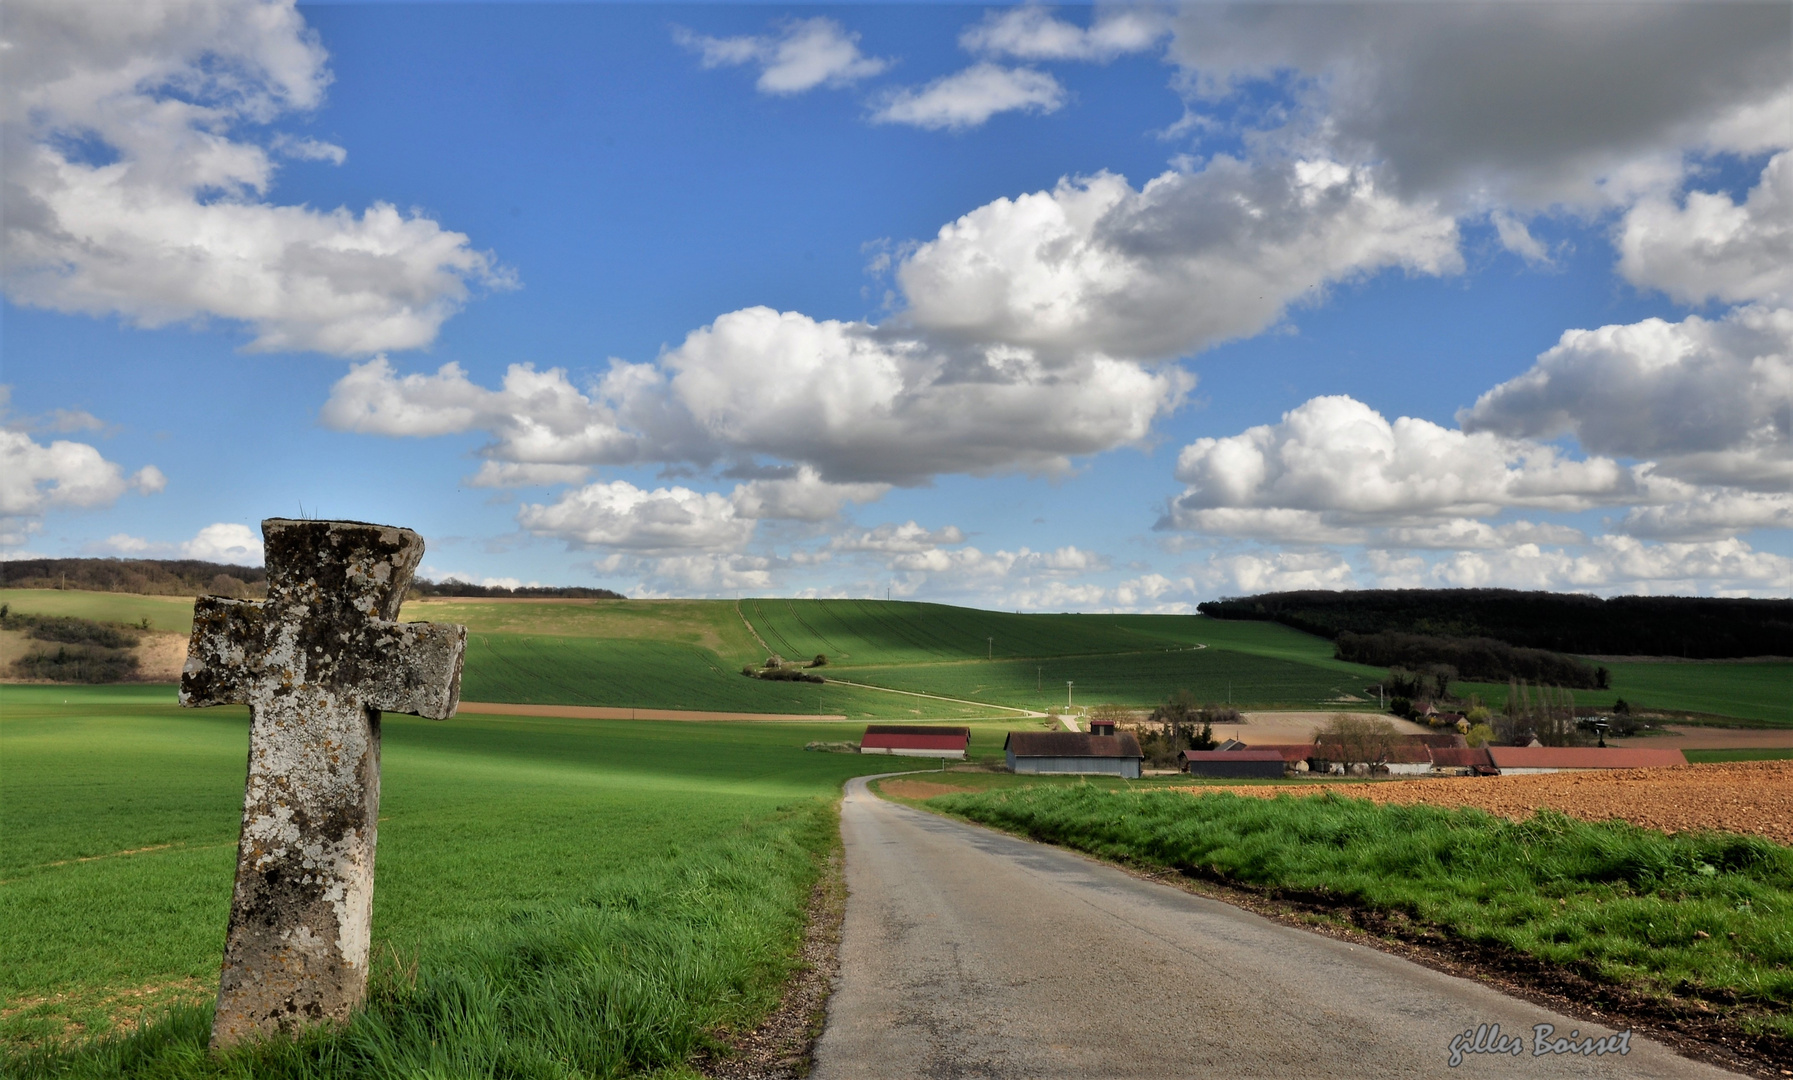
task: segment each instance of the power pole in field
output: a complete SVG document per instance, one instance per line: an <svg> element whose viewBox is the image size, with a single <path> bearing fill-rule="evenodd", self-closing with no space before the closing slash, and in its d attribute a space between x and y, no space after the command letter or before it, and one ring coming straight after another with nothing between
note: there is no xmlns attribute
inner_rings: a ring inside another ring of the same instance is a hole
<svg viewBox="0 0 1793 1080"><path fill-rule="evenodd" d="M1073 681L1067 680L1067 709L1069 710L1072 706L1072 693Z"/></svg>
<svg viewBox="0 0 1793 1080"><path fill-rule="evenodd" d="M987 637L987 660L993 661L993 637Z"/></svg>

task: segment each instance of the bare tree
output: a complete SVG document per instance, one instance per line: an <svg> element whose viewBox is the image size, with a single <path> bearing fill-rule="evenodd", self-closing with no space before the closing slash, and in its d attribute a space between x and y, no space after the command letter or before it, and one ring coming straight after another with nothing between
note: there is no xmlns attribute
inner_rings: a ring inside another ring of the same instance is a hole
<svg viewBox="0 0 1793 1080"><path fill-rule="evenodd" d="M1329 722L1316 733L1317 756L1348 766L1361 763L1372 768L1386 764L1399 744L1399 736L1392 723L1380 717L1341 713L1333 716Z"/></svg>

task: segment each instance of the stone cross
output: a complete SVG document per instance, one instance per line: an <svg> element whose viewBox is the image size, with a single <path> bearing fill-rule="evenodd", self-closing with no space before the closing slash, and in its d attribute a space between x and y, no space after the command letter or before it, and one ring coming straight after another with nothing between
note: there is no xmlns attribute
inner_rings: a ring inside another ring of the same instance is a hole
<svg viewBox="0 0 1793 1080"><path fill-rule="evenodd" d="M464 626L394 622L425 546L410 530L355 522L272 519L263 521L269 594L262 602L203 597L195 604L194 625L180 689L181 706L248 704L252 712L248 771L235 883L211 1045L219 1049L264 1034L295 1034L307 1024L343 1020L366 995L379 790L381 710L445 719L457 708L466 634Z"/></svg>

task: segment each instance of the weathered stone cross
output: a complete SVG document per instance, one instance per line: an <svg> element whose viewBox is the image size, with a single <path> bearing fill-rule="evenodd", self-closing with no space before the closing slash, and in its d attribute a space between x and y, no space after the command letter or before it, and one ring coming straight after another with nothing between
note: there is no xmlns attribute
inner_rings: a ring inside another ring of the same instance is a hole
<svg viewBox="0 0 1793 1080"><path fill-rule="evenodd" d="M410 530L355 522L264 520L269 597L261 602L200 598L179 694L182 706L249 704L252 718L247 781L236 878L211 1045L216 1049L262 1034L293 1034L308 1024L345 1018L364 996L367 982L379 788L381 710L445 719L456 711L466 632L462 626L394 622L425 544Z"/></svg>

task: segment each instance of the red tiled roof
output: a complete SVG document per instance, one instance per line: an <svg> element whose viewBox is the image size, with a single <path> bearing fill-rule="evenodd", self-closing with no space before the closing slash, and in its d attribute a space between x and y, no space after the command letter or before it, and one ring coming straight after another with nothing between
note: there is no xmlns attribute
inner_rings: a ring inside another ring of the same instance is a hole
<svg viewBox="0 0 1793 1080"><path fill-rule="evenodd" d="M1398 743L1391 748L1383 761L1390 764L1413 764L1433 762L1432 748L1422 744L1410 743Z"/></svg>
<svg viewBox="0 0 1793 1080"><path fill-rule="evenodd" d="M1227 751L1201 751L1187 750L1179 752L1179 758L1188 761L1274 761L1281 762L1286 759L1278 750L1246 749Z"/></svg>
<svg viewBox="0 0 1793 1080"><path fill-rule="evenodd" d="M1461 768L1493 767L1493 762L1486 747L1473 748L1467 747L1444 747L1431 749L1432 760L1435 766Z"/></svg>
<svg viewBox="0 0 1793 1080"><path fill-rule="evenodd" d="M1279 753L1285 762L1291 762L1305 760L1315 756L1315 744L1252 744L1244 748L1245 751L1273 751Z"/></svg>
<svg viewBox="0 0 1793 1080"><path fill-rule="evenodd" d="M892 749L964 751L968 746L968 737L961 735L872 735L862 738L861 749Z"/></svg>
<svg viewBox="0 0 1793 1080"><path fill-rule="evenodd" d="M1495 765L1503 769L1516 768L1603 769L1664 767L1687 764L1684 756L1679 749L1646 749L1567 747L1490 747L1489 752Z"/></svg>
<svg viewBox="0 0 1793 1080"><path fill-rule="evenodd" d="M1019 757L1099 757L1144 758L1133 734L1125 732L1114 735L1098 735L1068 732L1009 732L1003 748Z"/></svg>
<svg viewBox="0 0 1793 1080"><path fill-rule="evenodd" d="M969 728L964 726L874 724L866 726L865 735L927 735L950 734L963 736L968 739L971 733Z"/></svg>

